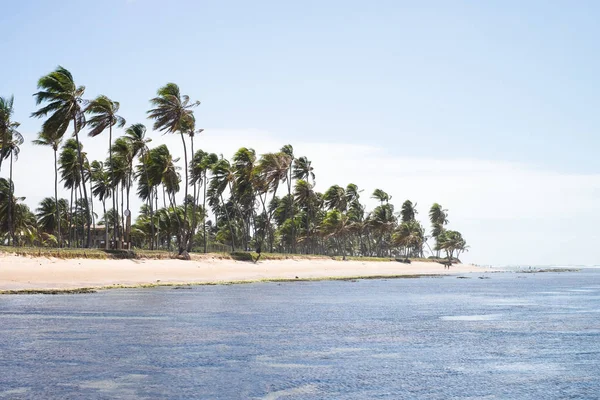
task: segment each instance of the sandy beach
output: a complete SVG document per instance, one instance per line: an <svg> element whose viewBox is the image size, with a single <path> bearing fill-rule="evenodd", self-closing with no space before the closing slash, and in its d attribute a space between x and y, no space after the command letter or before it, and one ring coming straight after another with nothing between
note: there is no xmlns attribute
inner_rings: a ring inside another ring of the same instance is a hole
<svg viewBox="0 0 600 400"><path fill-rule="evenodd" d="M453 265L449 270L440 264L427 262L415 262L408 264L388 262L337 261L325 259L309 259L265 260L255 264L248 262L214 258L190 261L170 260L110 260L64 259L29 257L0 254L0 290L55 289L96 288L118 285L131 286L148 284L237 282L284 279L324 279L328 278L421 275L455 274L460 273L483 272L485 268L464 264Z"/></svg>

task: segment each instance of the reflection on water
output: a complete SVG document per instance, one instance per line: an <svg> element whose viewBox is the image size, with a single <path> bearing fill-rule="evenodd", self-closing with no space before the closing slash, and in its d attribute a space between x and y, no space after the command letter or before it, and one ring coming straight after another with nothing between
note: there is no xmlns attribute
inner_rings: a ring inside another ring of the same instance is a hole
<svg viewBox="0 0 600 400"><path fill-rule="evenodd" d="M354 282L308 282L196 287L186 291L169 288L106 291L98 294L55 296L0 296L0 399L197 399L414 399L493 399L596 398L600 392L600 312L600 271L587 270L577 273L515 274L489 274L491 279L430 278L403 280L369 280Z"/></svg>

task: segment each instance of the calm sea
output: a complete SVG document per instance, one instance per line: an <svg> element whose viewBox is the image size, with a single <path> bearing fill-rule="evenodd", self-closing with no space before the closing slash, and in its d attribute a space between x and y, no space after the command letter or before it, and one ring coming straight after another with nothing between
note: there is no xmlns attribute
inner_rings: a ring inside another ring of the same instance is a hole
<svg viewBox="0 0 600 400"><path fill-rule="evenodd" d="M547 399L600 399L600 271L587 269L577 273L486 273L469 275L470 280L454 277L412 279L279 283L108 291L90 295L28 296L0 296L0 399Z"/></svg>

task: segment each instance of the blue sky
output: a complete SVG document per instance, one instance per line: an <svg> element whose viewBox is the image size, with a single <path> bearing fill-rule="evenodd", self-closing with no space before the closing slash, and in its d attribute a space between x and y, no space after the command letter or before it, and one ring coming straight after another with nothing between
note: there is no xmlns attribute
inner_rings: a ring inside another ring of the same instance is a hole
<svg viewBox="0 0 600 400"><path fill-rule="evenodd" d="M600 263L591 252L595 239L593 208L598 197L600 102L598 93L600 4L592 1L370 1L168 1L149 0L61 1L22 1L5 4L1 15L3 60L0 95L15 95L16 119L22 123L21 132L33 138L41 122L27 117L36 108L32 97L37 79L60 64L71 70L90 98L102 93L122 103L121 113L131 123L144 121L149 99L160 85L172 80L201 105L196 114L200 124L207 129L207 142L224 152L259 143L277 148L288 142L306 149L307 156L318 147L328 150L316 172L346 179L342 172L323 163L353 155L349 168L373 162L384 188L402 199L422 196L422 218L432 196L456 211L455 221L473 247L468 257L480 263ZM568 237L554 238L535 246L519 235L547 232L553 227L571 232ZM51 155L32 149L28 160L24 148L20 163L51 163ZM413 176L422 165L425 174L433 175L426 188ZM348 176L371 192L372 176ZM104 151L105 141L85 139L86 149ZM23 184L32 207L39 198ZM526 206L533 208L528 214L517 209ZM430 194L431 186L441 190Z"/></svg>

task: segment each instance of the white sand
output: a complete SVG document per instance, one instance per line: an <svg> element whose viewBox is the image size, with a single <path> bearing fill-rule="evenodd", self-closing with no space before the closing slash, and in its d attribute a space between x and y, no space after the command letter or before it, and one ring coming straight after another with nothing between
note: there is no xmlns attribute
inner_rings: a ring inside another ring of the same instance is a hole
<svg viewBox="0 0 600 400"><path fill-rule="evenodd" d="M442 264L426 262L415 262L409 264L390 262L337 261L326 259L294 259L271 261L260 261L256 264L245 262L209 258L191 261L169 260L115 260L59 259L15 256L0 253L0 290L43 289L58 289L92 287L102 287L114 285L128 285L180 283L200 283L267 280L272 279L298 279L341 277L393 276L402 275L428 275L482 272L487 269L466 264L457 264L446 270Z"/></svg>

